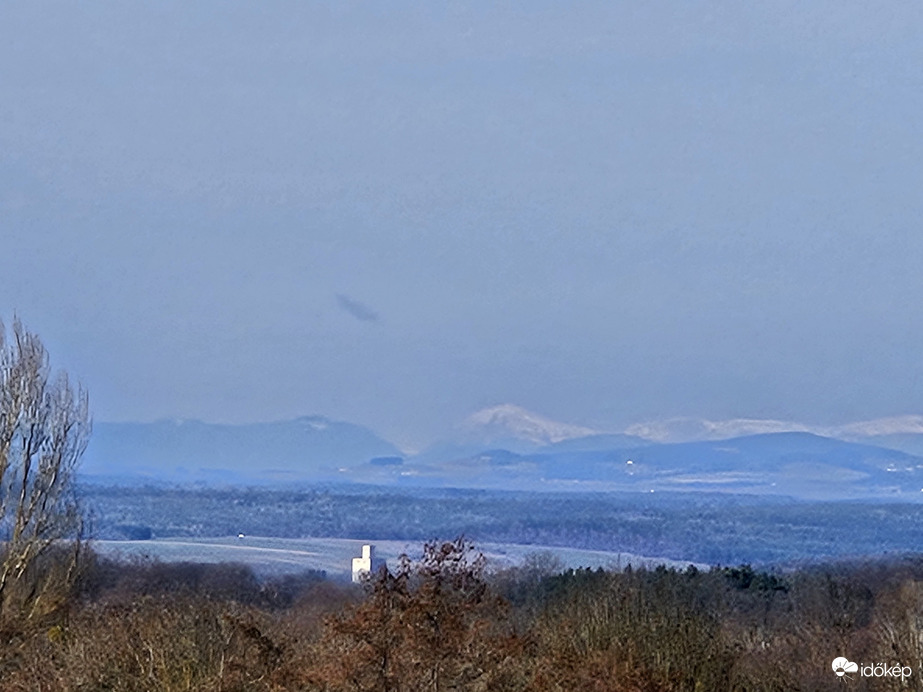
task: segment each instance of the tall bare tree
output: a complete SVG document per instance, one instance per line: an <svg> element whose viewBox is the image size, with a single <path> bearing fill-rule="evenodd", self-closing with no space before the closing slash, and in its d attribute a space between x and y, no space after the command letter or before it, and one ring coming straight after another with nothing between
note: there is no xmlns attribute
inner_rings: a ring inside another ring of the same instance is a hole
<svg viewBox="0 0 923 692"><path fill-rule="evenodd" d="M0 322L0 618L21 617L29 619L55 609L63 591L73 580L79 554L82 519L75 496L75 470L88 441L91 428L87 393L82 387L73 385L65 372L52 372L47 351L37 334L28 332L16 318L10 336ZM62 560L48 559L53 553Z"/></svg>

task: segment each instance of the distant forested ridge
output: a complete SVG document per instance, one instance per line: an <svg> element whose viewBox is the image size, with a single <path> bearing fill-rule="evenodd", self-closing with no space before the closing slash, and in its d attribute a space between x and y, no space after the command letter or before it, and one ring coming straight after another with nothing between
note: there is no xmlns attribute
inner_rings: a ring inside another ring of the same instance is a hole
<svg viewBox="0 0 923 692"><path fill-rule="evenodd" d="M225 488L133 487L82 485L82 499L92 511L95 533L98 538L131 539L150 537L255 535L287 538L318 537L420 541L463 534L479 541L532 544L627 552L712 564L775 564L835 557L892 554L916 551L923 542L923 515L918 504L870 502L807 502L775 497L697 493L542 493L465 490L396 489L355 486L319 487L288 490L264 488Z"/></svg>

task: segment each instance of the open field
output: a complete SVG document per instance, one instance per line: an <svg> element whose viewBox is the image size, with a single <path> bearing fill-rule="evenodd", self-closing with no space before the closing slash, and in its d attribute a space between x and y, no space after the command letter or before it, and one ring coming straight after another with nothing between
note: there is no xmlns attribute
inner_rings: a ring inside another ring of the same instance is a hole
<svg viewBox="0 0 923 692"><path fill-rule="evenodd" d="M147 558L168 562L184 561L209 563L232 562L247 564L260 576L282 575L309 570L324 570L331 578L345 578L349 573L352 557L359 556L362 543L373 542L377 555L386 560L392 569L404 552L414 559L421 553L421 543L408 541L370 541L330 538L314 538L292 539L251 536L243 537L169 538L146 540L99 540L92 543L101 554L126 558ZM549 553L557 556L565 568L600 567L622 569L630 564L634 568L662 564L684 568L690 563L623 553L565 548L553 546L527 545L504 543L484 543L477 546L487 557L489 567L495 569L517 565L528 555L536 553Z"/></svg>

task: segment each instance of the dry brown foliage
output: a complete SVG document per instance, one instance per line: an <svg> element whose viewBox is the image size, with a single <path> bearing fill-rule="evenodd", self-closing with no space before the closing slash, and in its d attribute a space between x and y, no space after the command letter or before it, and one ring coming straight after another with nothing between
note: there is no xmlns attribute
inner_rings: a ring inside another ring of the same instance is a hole
<svg viewBox="0 0 923 692"><path fill-rule="evenodd" d="M488 689L490 682L502 669L507 652L514 646L514 637L503 624L506 604L491 592L484 578L484 559L463 538L452 542L426 544L421 562L413 563L405 556L395 574L383 569L370 580L368 598L346 612L328 619L324 638L317 644L318 664L305 677L306 682L320 689L377 692L464 690Z"/></svg>
<svg viewBox="0 0 923 692"><path fill-rule="evenodd" d="M470 542L428 543L421 561L404 560L395 572L381 571L363 588L306 580L299 596L277 596L290 587L259 583L240 566L122 565L90 561L82 592L42 624L8 632L0 654L0 691L48 690L205 691L421 692L451 690L462 692L769 692L843 690L842 683L830 670L830 661L839 654L867 662L891 661L913 666L915 677L923 673L923 566L920 562L804 570L780 578L744 568L706 572L662 570L621 573L583 570L527 576L522 583L505 574L492 581ZM855 691L920 689L919 677L902 686L900 681L854 679L848 688ZM517 606L500 596L499 588L516 592Z"/></svg>

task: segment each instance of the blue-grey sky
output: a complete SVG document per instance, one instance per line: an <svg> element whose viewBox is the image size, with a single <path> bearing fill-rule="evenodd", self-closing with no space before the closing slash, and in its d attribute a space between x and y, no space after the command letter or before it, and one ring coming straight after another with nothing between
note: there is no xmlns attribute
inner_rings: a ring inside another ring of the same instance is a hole
<svg viewBox="0 0 923 692"><path fill-rule="evenodd" d="M916 2L633 2L529 3L175 2L146 3L3 2L0 20L0 313L8 322L14 311L45 338L55 360L86 382L98 420L146 420L175 416L227 422L282 419L315 412L368 425L401 444L425 442L476 408L509 401L570 422L615 430L635 421L676 415L774 417L824 423L923 411L923 94L923 4Z"/></svg>

